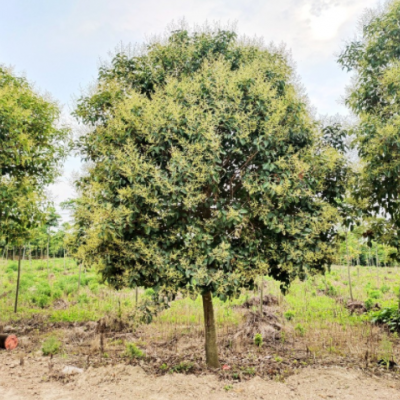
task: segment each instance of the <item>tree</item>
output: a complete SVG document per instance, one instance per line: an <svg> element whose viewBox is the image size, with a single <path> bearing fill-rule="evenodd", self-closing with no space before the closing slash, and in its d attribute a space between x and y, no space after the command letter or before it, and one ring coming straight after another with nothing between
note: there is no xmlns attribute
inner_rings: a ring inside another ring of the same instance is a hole
<svg viewBox="0 0 400 400"><path fill-rule="evenodd" d="M68 150L67 140L68 130L57 126L60 114L59 109L56 104L35 91L25 78L17 77L8 69L0 66L0 237L10 241L14 238L20 239L33 227L38 224L43 216L45 199L44 188L49 184L54 182L60 171L61 164Z"/></svg>
<svg viewBox="0 0 400 400"><path fill-rule="evenodd" d="M388 2L381 10L368 11L364 18L362 31L358 38L348 44L339 58L339 63L346 69L353 72L353 84L348 93L346 103L357 116L359 121L353 131L355 138L354 144L357 148L364 164L361 183L354 192L359 199L364 199L366 211L371 215L387 217L386 227L393 234L384 236L388 243L398 248L400 247L400 209L399 205L400 187L400 75L400 48L398 44L400 40L400 0ZM379 232L373 232L377 237Z"/></svg>
<svg viewBox="0 0 400 400"><path fill-rule="evenodd" d="M212 297L217 296L222 300L239 295L242 288L252 289L259 276L270 275L281 281L283 290L297 277L324 271L332 262L334 250L332 244L337 213L334 198L341 195L329 186L330 178L343 158L328 142L308 112L306 101L295 82L293 70L284 51L246 40L238 40L235 32L217 29L191 33L183 29L171 33L167 40L151 42L142 54L117 53L109 66L101 67L95 92L79 100L76 114L92 131L81 137L78 147L89 165L87 173L76 183L80 194L74 206L78 247L77 256L81 261L96 265L106 280L117 288L142 286L154 288L159 295L182 293L203 298L207 364L211 367L219 367Z"/></svg>
<svg viewBox="0 0 400 400"><path fill-rule="evenodd" d="M46 185L53 182L59 172L59 168L67 149L65 142L68 133L66 129L61 129L56 126L60 113L57 105L36 93L26 79L14 76L11 71L0 66L0 238L8 243L14 243L19 249L18 274L15 303L15 313L17 311L21 265L21 257L22 249L29 239L33 228L38 225L45 215L45 206L46 202L44 190Z"/></svg>

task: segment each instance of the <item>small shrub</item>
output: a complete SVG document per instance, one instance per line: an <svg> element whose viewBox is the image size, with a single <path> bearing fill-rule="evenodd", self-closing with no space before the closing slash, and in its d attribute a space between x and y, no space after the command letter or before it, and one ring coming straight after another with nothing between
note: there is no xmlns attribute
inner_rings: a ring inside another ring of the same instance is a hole
<svg viewBox="0 0 400 400"><path fill-rule="evenodd" d="M37 293L41 293L39 294L44 295L50 297L52 293L52 291L50 285L47 283L41 283L37 288Z"/></svg>
<svg viewBox="0 0 400 400"><path fill-rule="evenodd" d="M45 295L39 295L34 297L33 296L32 302L33 300L33 303L37 304L38 307L42 308L46 308L50 303L50 297L49 297Z"/></svg>
<svg viewBox="0 0 400 400"><path fill-rule="evenodd" d="M178 373L184 373L189 372L192 368L193 370L194 363L184 361L176 365L171 368L172 371Z"/></svg>
<svg viewBox="0 0 400 400"><path fill-rule="evenodd" d="M18 266L17 263L11 263L7 266L6 271L7 274L10 273L16 272L18 270Z"/></svg>
<svg viewBox="0 0 400 400"><path fill-rule="evenodd" d="M89 303L89 299L86 293L83 293L79 295L78 300L79 304L87 304Z"/></svg>
<svg viewBox="0 0 400 400"><path fill-rule="evenodd" d="M131 359L143 358L144 357L144 353L133 343L127 343L126 348L126 352L125 354Z"/></svg>
<svg viewBox="0 0 400 400"><path fill-rule="evenodd" d="M369 299L366 300L365 303L364 303L367 310L368 311L369 311L374 307L375 303L375 301L374 300L369 298Z"/></svg>
<svg viewBox="0 0 400 400"><path fill-rule="evenodd" d="M58 289L53 290L52 297L55 300L57 300L61 298L63 294L63 291L62 293L61 289L56 288Z"/></svg>
<svg viewBox="0 0 400 400"><path fill-rule="evenodd" d="M251 367L247 367L243 369L243 374L251 376L254 376L256 372L255 369L256 368Z"/></svg>
<svg viewBox="0 0 400 400"><path fill-rule="evenodd" d="M301 324L297 324L295 327L295 329L296 333L300 336L304 336L305 334L305 329Z"/></svg>
<svg viewBox="0 0 400 400"><path fill-rule="evenodd" d="M47 339L44 342L42 346L42 352L44 356L53 355L57 354L60 351L62 344L55 336L52 336Z"/></svg>
<svg viewBox="0 0 400 400"><path fill-rule="evenodd" d="M99 290L99 284L95 281L91 281L88 286L92 293L97 294L98 294Z"/></svg>
<svg viewBox="0 0 400 400"><path fill-rule="evenodd" d="M254 339L254 343L257 347L261 347L263 344L263 338L261 334L260 333L256 333L258 334L255 334Z"/></svg>
<svg viewBox="0 0 400 400"><path fill-rule="evenodd" d="M383 294L384 294L390 291L390 287L388 285L384 284L380 289Z"/></svg>
<svg viewBox="0 0 400 400"><path fill-rule="evenodd" d="M372 299L379 299L381 296L381 292L377 290L371 290L369 293L369 297Z"/></svg>
<svg viewBox="0 0 400 400"><path fill-rule="evenodd" d="M294 311L288 310L290 311L288 311L283 314L286 319L286 320L290 321L290 320L294 319L295 315Z"/></svg>
<svg viewBox="0 0 400 400"><path fill-rule="evenodd" d="M400 332L400 312L396 306L391 308L386 308L382 310L378 311L373 314L371 319L373 323L387 325L389 329L393 332Z"/></svg>

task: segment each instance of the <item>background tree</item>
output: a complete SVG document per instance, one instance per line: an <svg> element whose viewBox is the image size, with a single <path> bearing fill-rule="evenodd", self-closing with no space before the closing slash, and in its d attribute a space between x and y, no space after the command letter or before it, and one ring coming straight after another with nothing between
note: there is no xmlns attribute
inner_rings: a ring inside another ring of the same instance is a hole
<svg viewBox="0 0 400 400"><path fill-rule="evenodd" d="M67 141L68 131L57 126L60 115L59 109L55 103L37 93L25 78L17 77L8 69L0 66L0 237L8 241L16 238L20 239L23 233L37 225L43 216L45 197L44 188L55 180L60 171L61 164L67 152Z"/></svg>
<svg viewBox="0 0 400 400"><path fill-rule="evenodd" d="M349 90L346 103L359 119L357 124L353 131L355 138L354 144L357 148L364 164L362 178L355 194L360 199L364 199L365 209L370 215L388 218L386 226L385 240L398 249L400 245L400 209L399 205L400 185L400 51L399 44L400 38L400 0L388 2L381 10L368 11L364 18L362 31L357 39L348 44L339 58L339 63L348 70L353 72L353 85ZM370 237L379 235L379 230L371 231ZM391 230L392 234L388 235Z"/></svg>
<svg viewBox="0 0 400 400"><path fill-rule="evenodd" d="M95 92L79 100L76 115L93 129L80 139L79 150L90 166L87 174L77 184L80 195L74 210L79 244L77 255L82 261L96 265L107 281L118 288L126 285L152 287L161 295L178 293L203 296L207 365L219 367L212 301L212 295L224 300L239 295L242 288L252 289L257 278L268 274L281 281L283 290L297 277L324 271L332 262L334 250L332 244L337 213L334 203L340 192L332 189L330 181L342 159L341 154L327 142L308 112L306 101L295 82L294 72L284 51L247 40L238 40L235 32L216 29L192 32L182 29L171 33L167 40L150 42L142 54L117 53L110 65L101 68ZM334 179L336 187L341 180Z"/></svg>
<svg viewBox="0 0 400 400"><path fill-rule="evenodd" d="M14 76L10 70L0 66L0 239L17 247L19 256L15 306L15 313L17 311L21 265L21 256L23 252L23 248L29 240L34 227L38 225L45 215L45 207L46 201L44 189L50 183L54 182L67 149L65 142L67 130L56 127L60 112L56 104L36 93L26 79Z"/></svg>

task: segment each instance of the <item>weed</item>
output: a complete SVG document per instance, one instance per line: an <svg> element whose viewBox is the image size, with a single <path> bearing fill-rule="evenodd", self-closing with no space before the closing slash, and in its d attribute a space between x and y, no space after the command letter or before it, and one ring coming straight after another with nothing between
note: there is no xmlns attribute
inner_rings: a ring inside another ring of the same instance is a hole
<svg viewBox="0 0 400 400"><path fill-rule="evenodd" d="M172 372L181 373L186 373L193 369L194 365L193 363L184 361L176 365L171 368Z"/></svg>
<svg viewBox="0 0 400 400"><path fill-rule="evenodd" d="M58 339L57 337L53 336L51 336L44 341L42 345L42 352L44 356L53 355L57 354L60 352L62 344Z"/></svg>
<svg viewBox="0 0 400 400"><path fill-rule="evenodd" d="M390 290L390 286L389 286L385 284L383 285L382 285L380 289L383 294L385 294L389 292Z"/></svg>
<svg viewBox="0 0 400 400"><path fill-rule="evenodd" d="M168 371L168 365L165 363L164 363L160 366L160 370L165 372Z"/></svg>
<svg viewBox="0 0 400 400"><path fill-rule="evenodd" d="M225 387L224 385L224 390L227 391L229 391L233 389L233 386L231 385L226 385Z"/></svg>
<svg viewBox="0 0 400 400"><path fill-rule="evenodd" d="M290 310L288 311L287 311L283 314L286 319L286 320L291 321L293 318L294 320L295 315L294 311Z"/></svg>
<svg viewBox="0 0 400 400"><path fill-rule="evenodd" d="M260 333L256 333L258 334L255 334L254 339L254 344L258 347L262 347L263 343L263 338L261 334Z"/></svg>
<svg viewBox="0 0 400 400"><path fill-rule="evenodd" d="M299 324L298 323L295 327L295 330L298 335L303 337L305 334L305 329L303 325Z"/></svg>
<svg viewBox="0 0 400 400"><path fill-rule="evenodd" d="M144 357L144 353L133 343L127 343L126 347L126 351L125 354L128 358L133 359L143 358Z"/></svg>
<svg viewBox="0 0 400 400"><path fill-rule="evenodd" d="M255 369L256 368L250 367L246 367L242 369L242 373L245 375L254 376L256 372Z"/></svg>

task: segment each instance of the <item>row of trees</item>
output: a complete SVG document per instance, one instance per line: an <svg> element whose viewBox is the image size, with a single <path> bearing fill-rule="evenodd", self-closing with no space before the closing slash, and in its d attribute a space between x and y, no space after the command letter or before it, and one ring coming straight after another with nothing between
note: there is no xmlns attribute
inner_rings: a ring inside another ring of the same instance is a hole
<svg viewBox="0 0 400 400"><path fill-rule="evenodd" d="M284 50L245 38L239 39L235 31L206 28L193 31L183 26L169 34L167 38L150 41L137 53L126 50L119 51L110 63L100 68L96 87L78 101L75 116L91 129L73 145L87 163L84 175L75 183L80 196L69 204L74 217L73 252L78 261L97 268L105 280L116 288L145 286L153 288L159 298L173 297L179 292L190 296L202 295L204 308L207 365L219 367L212 297L217 296L223 300L240 295L241 288L252 289L260 276L269 275L279 280L284 292L295 278L325 272L335 260L338 239L344 235L347 253L356 234L350 233L368 217L372 222L362 235L368 243L378 239L397 250L400 224L399 189L400 132L398 84L400 1L394 1L379 13L370 14L358 39L348 45L338 60L344 67L355 72L347 103L358 118L357 124L347 131L336 121L321 122L315 119L297 81L290 57ZM0 69L0 114L1 162L0 200L1 236L6 243L26 243L33 240L28 231L46 221L46 211L41 200L44 186L54 180L67 148L67 131L57 128L58 109L55 104L34 93L26 80L14 77L9 70ZM350 136L359 152L364 168L353 168L347 156L347 143ZM391 258L399 253L389 251Z"/></svg>

